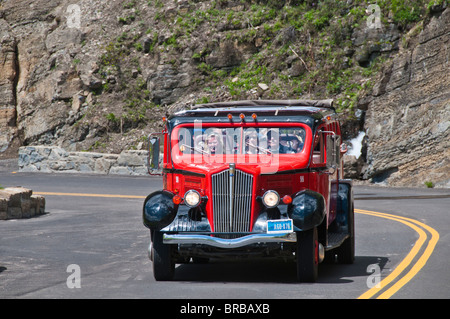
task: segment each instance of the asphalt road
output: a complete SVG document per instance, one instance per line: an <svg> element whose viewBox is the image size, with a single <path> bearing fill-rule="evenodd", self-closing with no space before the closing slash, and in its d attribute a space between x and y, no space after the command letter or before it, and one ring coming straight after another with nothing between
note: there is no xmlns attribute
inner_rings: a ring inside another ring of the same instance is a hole
<svg viewBox="0 0 450 319"><path fill-rule="evenodd" d="M448 299L450 295L450 272L448 267L450 252L450 189L407 189L361 186L355 186L356 259L354 265L320 264L318 281L313 284L297 284L294 264L290 262L267 260L217 261L199 265L188 264L178 265L174 282L157 282L153 279L151 263L147 256L149 233L142 223L141 216L143 197L163 185L159 177L132 177L58 174L14 173L14 166L3 164L0 170L0 186L24 186L46 197L46 214L36 218L17 220L0 221L0 299L49 298L92 298L199 299L304 299L341 298L345 299L368 298L419 298Z"/></svg>

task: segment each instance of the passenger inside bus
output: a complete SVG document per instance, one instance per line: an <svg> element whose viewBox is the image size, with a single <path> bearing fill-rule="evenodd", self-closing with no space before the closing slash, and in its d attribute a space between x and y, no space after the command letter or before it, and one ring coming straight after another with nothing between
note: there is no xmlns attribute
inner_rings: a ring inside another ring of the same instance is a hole
<svg viewBox="0 0 450 319"><path fill-rule="evenodd" d="M229 130L216 128L208 128L196 133L191 129L180 130L179 140L181 152L185 154L242 154L272 154L296 154L302 151L304 145L305 129L297 127L290 128L259 128L233 129Z"/></svg>
<svg viewBox="0 0 450 319"><path fill-rule="evenodd" d="M216 133L211 133L206 139L206 152L213 155L218 154L223 154L223 145L221 141L221 136L220 136Z"/></svg>

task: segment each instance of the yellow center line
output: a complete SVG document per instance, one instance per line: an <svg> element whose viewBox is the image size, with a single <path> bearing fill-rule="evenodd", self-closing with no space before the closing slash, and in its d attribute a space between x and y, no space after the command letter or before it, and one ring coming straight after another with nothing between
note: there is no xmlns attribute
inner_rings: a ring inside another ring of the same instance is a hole
<svg viewBox="0 0 450 319"><path fill-rule="evenodd" d="M48 196L46 195L53 196L69 196L90 197L94 197L115 198L120 198L139 199L145 199L146 197L147 196L129 195L108 194L99 194L79 193L70 193L50 192L32 192L37 195Z"/></svg>
<svg viewBox="0 0 450 319"><path fill-rule="evenodd" d="M389 216L383 216L378 214L358 211L359 210L354 211L358 213L370 215L389 219L393 220L398 221L412 228L419 233L419 238L411 250L408 254L402 261L394 270L391 274L381 281L379 287L374 287L369 290L365 293L360 296L359 299L366 299L370 298L374 295L379 292L400 275L412 261L419 251L425 241L427 237L424 231L419 228L411 223L404 221L400 219Z"/></svg>
<svg viewBox="0 0 450 319"><path fill-rule="evenodd" d="M425 232L419 226L427 230L431 233L431 238L428 243L427 247L422 255L406 275L400 278L393 286L382 293L376 299L388 299L400 289L415 276L426 263L432 252L439 238L439 235L437 231L425 224L413 219L400 216L376 212L355 209L355 213L365 214L397 221L402 223L415 230L419 234L419 238L414 245L410 252L394 270L391 274L381 281L378 287L374 287L357 298L360 299L367 299L382 291L385 287L399 276L412 262L428 238Z"/></svg>

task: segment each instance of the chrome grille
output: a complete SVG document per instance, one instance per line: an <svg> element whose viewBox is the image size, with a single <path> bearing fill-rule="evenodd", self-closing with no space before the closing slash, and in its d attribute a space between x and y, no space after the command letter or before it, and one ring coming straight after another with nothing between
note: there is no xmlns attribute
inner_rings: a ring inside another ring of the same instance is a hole
<svg viewBox="0 0 450 319"><path fill-rule="evenodd" d="M212 189L214 232L249 232L250 228L251 210L252 194L253 176L239 170L231 169L212 175ZM234 175L231 173L234 171Z"/></svg>

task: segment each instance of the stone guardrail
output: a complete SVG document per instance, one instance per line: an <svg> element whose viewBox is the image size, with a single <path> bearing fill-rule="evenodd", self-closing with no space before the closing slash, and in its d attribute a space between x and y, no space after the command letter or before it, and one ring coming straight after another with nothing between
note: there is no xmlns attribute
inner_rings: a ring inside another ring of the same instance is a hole
<svg viewBox="0 0 450 319"><path fill-rule="evenodd" d="M127 175L148 175L147 164L147 156L148 152L144 150L134 150L124 151L119 154L109 154L90 152L69 152L60 147L54 146L25 146L19 148L19 155L18 164L20 172L41 172L52 173L56 172L73 173L110 174Z"/></svg>

